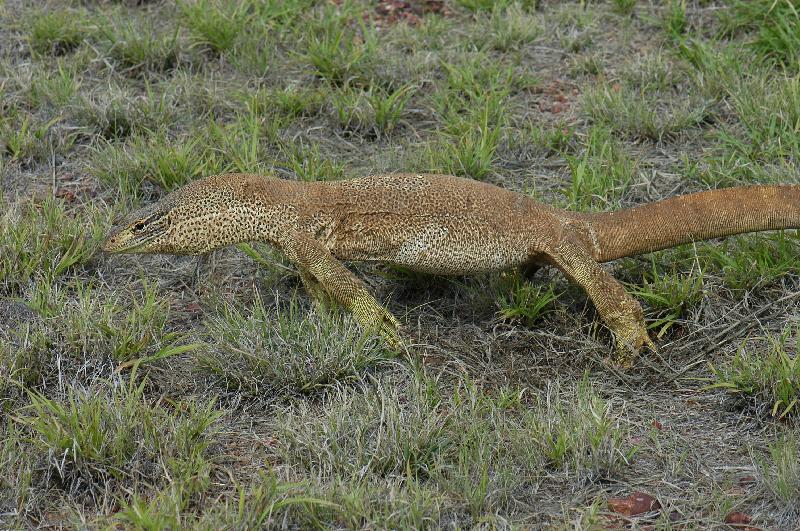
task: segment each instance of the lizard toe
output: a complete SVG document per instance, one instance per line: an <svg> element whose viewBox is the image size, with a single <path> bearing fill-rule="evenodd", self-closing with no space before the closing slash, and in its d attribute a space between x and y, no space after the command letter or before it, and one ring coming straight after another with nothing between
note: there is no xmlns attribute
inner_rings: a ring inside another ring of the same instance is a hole
<svg viewBox="0 0 800 531"><path fill-rule="evenodd" d="M398 321L390 314L386 313L383 318L379 327L379 333L386 340L390 347L394 348L398 348L402 347L403 343L398 333L399 328L400 326Z"/></svg>
<svg viewBox="0 0 800 531"><path fill-rule="evenodd" d="M657 347L651 339L646 329L642 324L636 323L625 329L620 331L615 331L616 339L616 350L614 358L614 364L626 369L631 368L638 354L643 347L655 352L657 351Z"/></svg>

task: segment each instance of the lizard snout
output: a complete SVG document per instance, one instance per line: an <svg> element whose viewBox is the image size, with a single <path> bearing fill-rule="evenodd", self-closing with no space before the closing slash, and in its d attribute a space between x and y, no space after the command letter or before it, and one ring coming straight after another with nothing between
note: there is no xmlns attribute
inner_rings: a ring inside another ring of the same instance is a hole
<svg viewBox="0 0 800 531"><path fill-rule="evenodd" d="M102 245L101 250L108 253L112 253L119 249L119 244L118 231L114 231L109 234L105 240Z"/></svg>

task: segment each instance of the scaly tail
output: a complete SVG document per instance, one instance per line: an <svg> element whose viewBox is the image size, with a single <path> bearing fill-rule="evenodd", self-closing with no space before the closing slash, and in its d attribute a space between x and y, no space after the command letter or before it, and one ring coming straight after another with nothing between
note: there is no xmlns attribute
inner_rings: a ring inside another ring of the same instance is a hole
<svg viewBox="0 0 800 531"><path fill-rule="evenodd" d="M773 186L752 186L713 190L679 196L644 205L609 213L574 213L574 219L589 223L590 239L594 243L593 256L598 262L605 262L619 258L651 252L691 242L743 233L780 229L800 228L800 185L777 185Z"/></svg>

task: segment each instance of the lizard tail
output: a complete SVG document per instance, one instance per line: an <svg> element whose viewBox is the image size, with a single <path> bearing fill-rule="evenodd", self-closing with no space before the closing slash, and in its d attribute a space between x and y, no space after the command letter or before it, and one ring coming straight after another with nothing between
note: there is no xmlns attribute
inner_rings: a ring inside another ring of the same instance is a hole
<svg viewBox="0 0 800 531"><path fill-rule="evenodd" d="M778 185L774 186L751 186L712 190L680 196L632 208L606 213L576 213L573 218L587 223L594 249L593 254L596 261L605 262L619 258L651 252L691 242L743 233L780 229L800 228L800 185Z"/></svg>

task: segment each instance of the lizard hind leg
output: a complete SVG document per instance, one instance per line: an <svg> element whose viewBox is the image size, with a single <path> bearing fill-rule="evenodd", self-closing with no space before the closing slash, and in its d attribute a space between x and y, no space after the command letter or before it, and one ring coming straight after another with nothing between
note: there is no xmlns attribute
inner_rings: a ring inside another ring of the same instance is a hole
<svg viewBox="0 0 800 531"><path fill-rule="evenodd" d="M615 337L616 347L615 363L625 367L630 367L641 348L646 347L654 351L656 347L650 338L645 325L641 306L612 275L605 271L583 246L565 237L555 247L549 255L549 261L561 270L570 280L583 288L591 299L601 317Z"/></svg>

